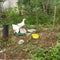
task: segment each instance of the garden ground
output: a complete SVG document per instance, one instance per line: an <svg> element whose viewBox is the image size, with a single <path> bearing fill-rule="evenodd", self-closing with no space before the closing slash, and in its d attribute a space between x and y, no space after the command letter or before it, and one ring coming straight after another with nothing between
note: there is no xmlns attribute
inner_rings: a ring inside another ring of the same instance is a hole
<svg viewBox="0 0 60 60"><path fill-rule="evenodd" d="M21 60L24 59L24 60L26 59L29 60L30 59L32 60L33 59L34 60L35 59L34 56L36 52L38 54L38 52L37 51L39 51L40 48L49 50L51 48L55 47L59 41L59 34L60 32L56 30L56 31L54 30L54 31L49 30L48 28L45 28L39 32L39 33L37 32L40 35L40 38L39 39L37 39L36 40L31 37L31 34L29 36L19 36L19 37L17 37L13 35L13 32L12 29L9 31L9 38L8 41L5 42L2 40L2 37L0 39L1 42L0 42L1 44L0 45L1 48L0 50L2 50L5 49L5 51L3 53L0 53L0 59L7 59L7 60L10 60L11 59L11 60ZM20 39L23 39L25 41L24 44L21 45L18 44L18 42ZM0 33L2 34L2 30L0 30ZM37 59L39 58L40 59L41 57L40 58L38 57ZM44 56L44 53L43 53ZM36 33L36 32L35 32ZM2 36L2 35L1 35ZM39 53L40 54L40 53ZM42 60L42 59L41 60Z"/></svg>

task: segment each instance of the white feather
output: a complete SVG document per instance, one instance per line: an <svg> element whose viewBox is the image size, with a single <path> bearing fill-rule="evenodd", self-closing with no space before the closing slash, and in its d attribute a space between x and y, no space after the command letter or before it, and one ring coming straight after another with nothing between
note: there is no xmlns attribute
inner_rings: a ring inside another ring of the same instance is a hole
<svg viewBox="0 0 60 60"><path fill-rule="evenodd" d="M17 24L19 27L20 28L25 25L25 19L26 21L25 17L22 21L22 22Z"/></svg>
<svg viewBox="0 0 60 60"><path fill-rule="evenodd" d="M15 33L19 33L19 27L17 25L13 24L12 23L12 27L14 31L14 33L17 32Z"/></svg>
<svg viewBox="0 0 60 60"><path fill-rule="evenodd" d="M17 32L15 33L19 33L20 28L25 25L24 20L25 22L25 17L22 22L16 25L14 24L12 24L12 27L14 31L14 33ZM25 31L25 30L24 29L24 31Z"/></svg>

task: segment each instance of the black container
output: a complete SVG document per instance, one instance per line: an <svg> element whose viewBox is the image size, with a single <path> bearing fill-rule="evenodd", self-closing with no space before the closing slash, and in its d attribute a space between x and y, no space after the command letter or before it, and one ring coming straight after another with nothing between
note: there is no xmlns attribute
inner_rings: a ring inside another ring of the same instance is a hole
<svg viewBox="0 0 60 60"><path fill-rule="evenodd" d="M8 25L4 25L3 28L3 40L8 40L8 37L9 29Z"/></svg>

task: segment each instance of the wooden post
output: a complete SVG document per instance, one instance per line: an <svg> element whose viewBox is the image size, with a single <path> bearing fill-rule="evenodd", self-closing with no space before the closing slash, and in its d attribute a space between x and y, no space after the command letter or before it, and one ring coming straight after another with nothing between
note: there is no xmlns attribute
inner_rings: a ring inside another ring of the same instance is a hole
<svg viewBox="0 0 60 60"><path fill-rule="evenodd" d="M2 36L3 41L7 41L8 39L8 25L4 25L3 28L3 38Z"/></svg>

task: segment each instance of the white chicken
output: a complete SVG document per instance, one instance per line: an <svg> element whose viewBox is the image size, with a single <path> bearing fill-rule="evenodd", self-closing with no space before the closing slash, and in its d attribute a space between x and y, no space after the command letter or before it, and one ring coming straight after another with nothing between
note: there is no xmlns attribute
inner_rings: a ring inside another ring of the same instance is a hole
<svg viewBox="0 0 60 60"><path fill-rule="evenodd" d="M21 23L16 24L20 27L18 28L20 28L24 26L25 24L25 20L27 19L24 18Z"/></svg>
<svg viewBox="0 0 60 60"><path fill-rule="evenodd" d="M16 25L17 24L12 24L12 27L14 31L14 33L17 32L15 33L19 33L21 27L25 25L24 21L27 19L24 18L22 22ZM24 31L25 31L25 30L24 29Z"/></svg>
<svg viewBox="0 0 60 60"><path fill-rule="evenodd" d="M14 31L14 33L17 32L15 33L19 33L19 26L14 24L12 24L12 27Z"/></svg>

